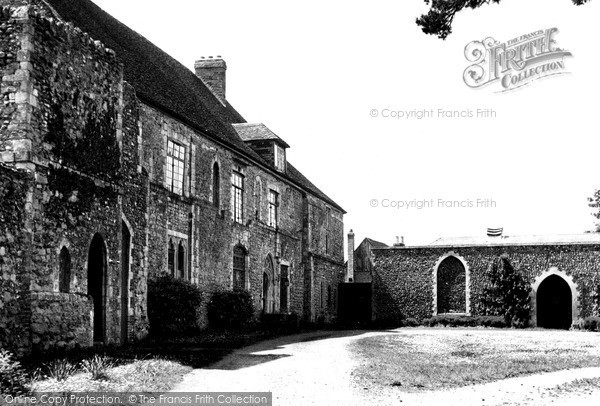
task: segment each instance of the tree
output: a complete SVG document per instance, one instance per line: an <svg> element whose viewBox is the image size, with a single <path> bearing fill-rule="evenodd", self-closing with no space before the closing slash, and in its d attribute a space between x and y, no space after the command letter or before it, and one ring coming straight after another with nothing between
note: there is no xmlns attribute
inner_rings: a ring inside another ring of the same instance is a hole
<svg viewBox="0 0 600 406"><path fill-rule="evenodd" d="M524 279L523 275L515 270L506 255L502 255L493 259L486 272L482 298L482 306L481 310L484 315L488 315L503 316L507 324L514 327L526 327L529 322L529 316L531 308L529 295L531 290L530 284Z"/></svg>
<svg viewBox="0 0 600 406"><path fill-rule="evenodd" d="M457 13L466 8L475 9L490 3L500 3L501 0L424 0L427 5L431 4L431 8L427 14L424 14L416 20L417 25L421 26L424 33L438 36L439 38L444 39L452 32L452 25L454 17ZM570 0L576 5L582 5L592 0Z"/></svg>
<svg viewBox="0 0 600 406"><path fill-rule="evenodd" d="M598 220L600 220L600 190L595 190L593 196L588 198L588 206L593 209L592 213L591 214ZM600 232L600 223L596 222L598 223L595 223L595 227L594 232Z"/></svg>

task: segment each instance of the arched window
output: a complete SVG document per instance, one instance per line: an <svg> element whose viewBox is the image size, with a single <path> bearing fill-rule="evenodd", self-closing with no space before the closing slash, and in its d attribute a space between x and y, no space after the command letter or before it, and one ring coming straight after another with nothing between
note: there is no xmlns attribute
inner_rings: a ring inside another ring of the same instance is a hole
<svg viewBox="0 0 600 406"><path fill-rule="evenodd" d="M63 247L60 252L59 257L59 292L66 293L70 293L71 268L71 259L69 251L66 247Z"/></svg>
<svg viewBox="0 0 600 406"><path fill-rule="evenodd" d="M466 272L465 267L459 259L453 256L449 256L440 263L437 270L437 313L466 313Z"/></svg>
<svg viewBox="0 0 600 406"><path fill-rule="evenodd" d="M174 245L172 240L169 240L168 253L168 271L170 275L174 277L175 275L175 250Z"/></svg>
<svg viewBox="0 0 600 406"><path fill-rule="evenodd" d="M185 249L181 240L178 245L177 267L178 273L178 277L183 279L184 277L185 279Z"/></svg>
<svg viewBox="0 0 600 406"><path fill-rule="evenodd" d="M233 249L233 289L245 289L246 287L245 281L246 277L246 250L242 246L238 245Z"/></svg>
<svg viewBox="0 0 600 406"><path fill-rule="evenodd" d="M266 258L264 263L263 282L263 312L268 313L272 313L275 311L274 306L274 289L273 285L275 273L274 270L274 266L272 257L269 253Z"/></svg>
<svg viewBox="0 0 600 406"><path fill-rule="evenodd" d="M220 206L220 171L219 166L217 162L216 161L213 165L213 172L212 176L213 176L212 180L213 184L212 183L213 191L213 206L219 208Z"/></svg>

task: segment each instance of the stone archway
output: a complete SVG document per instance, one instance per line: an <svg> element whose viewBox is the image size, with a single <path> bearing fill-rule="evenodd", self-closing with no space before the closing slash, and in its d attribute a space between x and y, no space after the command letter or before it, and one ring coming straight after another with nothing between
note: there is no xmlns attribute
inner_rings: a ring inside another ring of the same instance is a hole
<svg viewBox="0 0 600 406"><path fill-rule="evenodd" d="M545 328L564 329L569 329L579 316L578 303L579 294L576 285L571 277L565 273L560 271L556 268L552 268L537 278L532 286L531 298L532 308L532 325Z"/></svg>
<svg viewBox="0 0 600 406"><path fill-rule="evenodd" d="M87 268L87 293L92 297L94 314L93 319L93 342L106 343L106 291L107 269L107 252L104 240L100 234L95 234L92 239L89 249Z"/></svg>
<svg viewBox="0 0 600 406"><path fill-rule="evenodd" d="M453 252L449 252L439 258L434 268L433 277L433 315L446 313L463 314L470 314L470 291L469 287L470 281L469 269L464 259Z"/></svg>

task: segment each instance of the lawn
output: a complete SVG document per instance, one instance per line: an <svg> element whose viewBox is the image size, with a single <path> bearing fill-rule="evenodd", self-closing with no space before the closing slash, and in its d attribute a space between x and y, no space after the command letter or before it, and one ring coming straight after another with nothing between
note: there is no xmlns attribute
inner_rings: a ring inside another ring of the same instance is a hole
<svg viewBox="0 0 600 406"><path fill-rule="evenodd" d="M600 334L576 331L492 329L426 328L410 329L399 329L393 334L373 336L353 342L351 351L357 355L357 364L353 373L358 384L365 387L396 387L402 391L432 390L463 386L530 374L582 367L600 367Z"/></svg>

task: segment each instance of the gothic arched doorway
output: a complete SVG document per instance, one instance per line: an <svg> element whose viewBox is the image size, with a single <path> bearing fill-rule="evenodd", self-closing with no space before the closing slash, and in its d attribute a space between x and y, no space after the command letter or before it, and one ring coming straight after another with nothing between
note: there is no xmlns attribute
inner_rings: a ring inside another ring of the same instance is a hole
<svg viewBox="0 0 600 406"><path fill-rule="evenodd" d="M466 282L466 269L462 262L455 256L447 256L439 265L437 269L437 310L438 314L449 313L467 313Z"/></svg>
<svg viewBox="0 0 600 406"><path fill-rule="evenodd" d="M557 275L550 275L541 282L537 290L536 298L537 322L538 327L558 329L569 329L572 324L572 295L570 286L563 278Z"/></svg>
<svg viewBox="0 0 600 406"><path fill-rule="evenodd" d="M103 239L99 234L95 234L90 245L88 257L87 281L88 287L88 295L92 296L94 313L93 322L93 341L104 343L106 338L105 332L106 310L106 278L107 256L106 247Z"/></svg>

